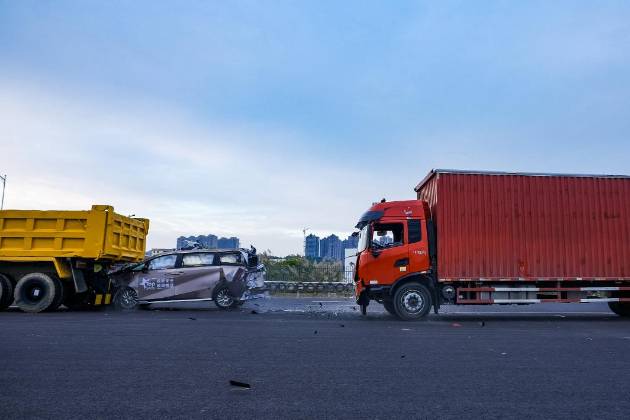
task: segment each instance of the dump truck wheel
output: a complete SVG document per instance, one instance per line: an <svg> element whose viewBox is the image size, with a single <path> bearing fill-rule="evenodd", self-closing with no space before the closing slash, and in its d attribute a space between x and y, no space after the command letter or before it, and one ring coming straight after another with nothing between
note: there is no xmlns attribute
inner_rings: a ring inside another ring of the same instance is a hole
<svg viewBox="0 0 630 420"><path fill-rule="evenodd" d="M406 283L396 290L393 303L396 314L400 319L408 321L420 319L428 313L432 305L431 293L429 291L425 286L419 283Z"/></svg>
<svg viewBox="0 0 630 420"><path fill-rule="evenodd" d="M216 306L221 309L224 310L235 308L237 305L237 300L233 297L231 293L227 287L222 287L216 291L214 295L214 301Z"/></svg>
<svg viewBox="0 0 630 420"><path fill-rule="evenodd" d="M14 299L13 294L14 290L13 289L13 285L11 281L6 275L0 274L0 312L6 309L12 304Z"/></svg>
<svg viewBox="0 0 630 420"><path fill-rule="evenodd" d="M630 317L630 304L626 302L609 302L608 304L610 309L616 314L623 317Z"/></svg>
<svg viewBox="0 0 630 420"><path fill-rule="evenodd" d="M30 273L21 278L18 282L15 288L14 295L15 301L18 307L24 312L35 313L41 312L46 310L54 304L59 292L57 284L52 277L43 273Z"/></svg>
<svg viewBox="0 0 630 420"><path fill-rule="evenodd" d="M386 311L390 314L394 316L397 316L394 306L393 302L392 301L384 300L383 303L383 305Z"/></svg>
<svg viewBox="0 0 630 420"><path fill-rule="evenodd" d="M62 281L58 278L54 276L50 276L55 284L55 296L52 303L50 305L45 311L54 311L59 308L63 300L64 294L64 286Z"/></svg>

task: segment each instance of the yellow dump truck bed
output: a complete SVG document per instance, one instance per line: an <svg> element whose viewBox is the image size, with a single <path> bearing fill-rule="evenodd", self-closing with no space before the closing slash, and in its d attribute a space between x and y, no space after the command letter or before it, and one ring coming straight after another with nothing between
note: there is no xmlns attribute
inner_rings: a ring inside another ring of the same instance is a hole
<svg viewBox="0 0 630 420"><path fill-rule="evenodd" d="M73 257L100 260L137 262L144 258L149 221L145 219L130 218L115 213L112 206L94 205L90 211L67 211L9 210L0 211L0 260L29 260Z"/></svg>

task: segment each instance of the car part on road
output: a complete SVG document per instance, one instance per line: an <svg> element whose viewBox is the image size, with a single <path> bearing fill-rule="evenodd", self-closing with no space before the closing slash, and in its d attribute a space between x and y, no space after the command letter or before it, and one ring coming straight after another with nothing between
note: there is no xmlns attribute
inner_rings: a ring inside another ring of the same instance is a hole
<svg viewBox="0 0 630 420"><path fill-rule="evenodd" d="M125 311L129 311L137 309L139 303L138 296L136 292L133 288L128 287L124 287L119 289L116 293L113 298L113 302L115 309Z"/></svg>
<svg viewBox="0 0 630 420"><path fill-rule="evenodd" d="M425 316L429 311L432 305L431 292L422 284L413 282L405 284L398 288L394 294L394 309L399 318L403 320L416 320Z"/></svg>
<svg viewBox="0 0 630 420"><path fill-rule="evenodd" d="M53 306L58 300L60 304L59 294L63 292L59 288L59 282L54 280L52 276L42 273L31 273L22 277L18 282L15 288L14 295L16 305L24 312L35 313L42 312Z"/></svg>
<svg viewBox="0 0 630 420"><path fill-rule="evenodd" d="M235 308L237 306L237 302L227 287L223 286L218 289L215 293L214 300L216 306L221 309L224 310Z"/></svg>
<svg viewBox="0 0 630 420"><path fill-rule="evenodd" d="M0 274L0 311L7 309L12 303L14 299L13 294L13 285L11 281L6 275Z"/></svg>
<svg viewBox="0 0 630 420"><path fill-rule="evenodd" d="M626 302L609 302L608 305L611 310L616 314L623 317L630 317L630 303Z"/></svg>

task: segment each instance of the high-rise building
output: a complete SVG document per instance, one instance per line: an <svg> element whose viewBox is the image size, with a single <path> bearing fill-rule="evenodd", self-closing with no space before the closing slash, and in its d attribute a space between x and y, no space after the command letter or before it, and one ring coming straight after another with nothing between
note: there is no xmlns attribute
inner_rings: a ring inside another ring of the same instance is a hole
<svg viewBox="0 0 630 420"><path fill-rule="evenodd" d="M240 247L240 241L238 237L224 238L219 238L215 235L209 233L208 235L190 236L187 237L181 236L177 239L177 249L180 249L188 247L192 244L197 243L203 248L210 249L215 249L219 248L226 249L236 249Z"/></svg>
<svg viewBox="0 0 630 420"><path fill-rule="evenodd" d="M341 261L344 257L343 253L342 242L337 235L333 234L329 236L320 240L320 258L327 260L334 260Z"/></svg>
<svg viewBox="0 0 630 420"><path fill-rule="evenodd" d="M320 239L317 235L309 234L305 239L305 257L314 259L320 257Z"/></svg>
<svg viewBox="0 0 630 420"><path fill-rule="evenodd" d="M226 237L221 237L218 241L218 248L223 249L238 249L240 246L240 242L239 238L235 237L225 238Z"/></svg>
<svg viewBox="0 0 630 420"><path fill-rule="evenodd" d="M343 241L343 249L352 248L357 248L358 246L358 236L354 236L350 235L348 238Z"/></svg>

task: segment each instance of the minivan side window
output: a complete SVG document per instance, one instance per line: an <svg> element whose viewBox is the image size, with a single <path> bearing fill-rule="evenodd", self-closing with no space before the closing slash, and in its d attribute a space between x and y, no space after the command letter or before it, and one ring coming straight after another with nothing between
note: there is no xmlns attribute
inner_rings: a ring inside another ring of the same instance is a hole
<svg viewBox="0 0 630 420"><path fill-rule="evenodd" d="M215 255L214 253L197 253L193 254L184 254L182 260L182 266L186 267L209 266L214 265L214 261Z"/></svg>
<svg viewBox="0 0 630 420"><path fill-rule="evenodd" d="M148 268L150 270L155 270L170 269L174 268L177 260L177 255L168 255L162 256L149 261Z"/></svg>
<svg viewBox="0 0 630 420"><path fill-rule="evenodd" d="M224 254L220 256L220 264L223 265L236 265L241 264L241 255L237 253L231 253L229 254Z"/></svg>

